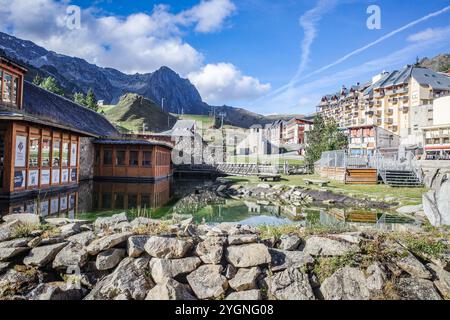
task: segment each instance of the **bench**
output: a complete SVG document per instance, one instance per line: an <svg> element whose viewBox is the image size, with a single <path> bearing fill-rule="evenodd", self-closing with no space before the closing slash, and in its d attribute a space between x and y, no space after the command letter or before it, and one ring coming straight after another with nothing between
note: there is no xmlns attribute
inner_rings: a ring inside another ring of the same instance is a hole
<svg viewBox="0 0 450 320"><path fill-rule="evenodd" d="M307 184L305 185L319 185L321 187L325 187L329 185L330 181L318 180L306 179L303 181Z"/></svg>
<svg viewBox="0 0 450 320"><path fill-rule="evenodd" d="M281 175L261 175L260 174L259 179L262 181L266 182L270 180L272 180L274 182L281 181Z"/></svg>

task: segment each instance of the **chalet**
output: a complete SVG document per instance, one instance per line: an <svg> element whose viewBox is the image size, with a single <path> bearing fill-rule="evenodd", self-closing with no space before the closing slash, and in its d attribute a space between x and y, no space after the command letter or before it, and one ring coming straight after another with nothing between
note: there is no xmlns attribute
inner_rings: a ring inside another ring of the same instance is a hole
<svg viewBox="0 0 450 320"><path fill-rule="evenodd" d="M8 199L29 196L45 192L57 191L76 187L81 179L108 178L155 180L171 175L170 160L171 146L166 144L122 137L113 125L104 116L25 81L26 68L0 55L0 198ZM94 154L100 155L95 160Z"/></svg>

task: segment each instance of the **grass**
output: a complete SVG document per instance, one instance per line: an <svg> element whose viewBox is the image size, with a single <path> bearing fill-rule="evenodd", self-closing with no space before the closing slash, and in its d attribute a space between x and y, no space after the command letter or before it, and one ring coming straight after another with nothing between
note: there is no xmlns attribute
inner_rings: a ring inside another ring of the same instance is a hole
<svg viewBox="0 0 450 320"><path fill-rule="evenodd" d="M426 259L428 257L436 258L440 258L449 248L447 244L443 241L432 238L429 234L421 235L415 235L408 233L403 234L393 234L392 236L396 238L405 245L407 249L415 255Z"/></svg>
<svg viewBox="0 0 450 320"><path fill-rule="evenodd" d="M283 156L276 155L278 156L263 155L265 156L236 156L228 157L227 160L228 163L245 164L270 163L268 164L281 165L287 161L289 165L303 166L305 163L302 157L301 159L284 158Z"/></svg>
<svg viewBox="0 0 450 320"><path fill-rule="evenodd" d="M394 202L399 202L401 206L408 205L416 205L422 203L422 195L428 190L424 188L393 188L384 184L374 185L348 185L334 181L331 181L328 187L322 188L315 185L309 186L303 181L306 179L313 179L326 180L325 178L314 175L303 175L301 176L282 176L282 181L278 182L271 182L270 185L280 185L295 186L318 190L325 190L361 199L373 199L377 201L384 201L388 198L395 198ZM258 177L227 177L228 180L236 184L249 185L256 185L260 184Z"/></svg>
<svg viewBox="0 0 450 320"><path fill-rule="evenodd" d="M341 256L329 257L325 257L319 258L316 262L314 266L313 271L318 278L321 283L326 279L333 275L337 271L342 268L348 266L353 267L357 267L358 265L355 258L356 254L355 252L350 252L345 255Z"/></svg>
<svg viewBox="0 0 450 320"><path fill-rule="evenodd" d="M203 130L205 130L209 129L214 126L215 121L213 117L205 115L174 115L176 116L181 120L193 120L197 122L197 126L199 127Z"/></svg>

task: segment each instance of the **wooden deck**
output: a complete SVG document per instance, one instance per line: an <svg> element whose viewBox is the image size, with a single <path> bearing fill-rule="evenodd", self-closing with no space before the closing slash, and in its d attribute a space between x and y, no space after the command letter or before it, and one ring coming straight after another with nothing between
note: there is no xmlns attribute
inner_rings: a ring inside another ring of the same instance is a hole
<svg viewBox="0 0 450 320"><path fill-rule="evenodd" d="M378 184L378 173L376 169L347 169L346 172L346 184L353 184L370 185L374 185Z"/></svg>

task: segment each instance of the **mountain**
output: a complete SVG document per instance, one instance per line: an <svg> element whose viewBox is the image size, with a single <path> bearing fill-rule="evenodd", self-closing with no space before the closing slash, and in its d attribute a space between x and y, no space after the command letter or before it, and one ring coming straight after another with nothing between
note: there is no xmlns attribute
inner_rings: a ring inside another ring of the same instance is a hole
<svg viewBox="0 0 450 320"><path fill-rule="evenodd" d="M129 75L111 68L103 68L89 63L82 59L59 54L45 49L29 41L22 40L4 33L0 33L0 47L9 57L32 67L33 71L28 77L35 76L38 68L44 76L52 75L69 95L79 91L87 92L91 87L97 98L108 104L116 104L122 95L132 92L146 97L160 104L164 98L165 110L175 113L180 113L182 109L185 113L200 114L208 114L210 110L209 106L203 102L201 97L195 86L191 84L189 80L183 79L176 73L167 67L163 67L153 73Z"/></svg>
<svg viewBox="0 0 450 320"><path fill-rule="evenodd" d="M167 130L173 127L173 126L177 120L177 118L162 110L156 103L137 94L127 94L121 97L117 105L109 109L105 113L106 118L126 130L141 131L144 123L152 132L159 132Z"/></svg>
<svg viewBox="0 0 450 320"><path fill-rule="evenodd" d="M419 63L421 67L425 67L431 69L436 72L445 72L449 70L450 70L450 54L441 54L431 59L427 58L422 59Z"/></svg>

